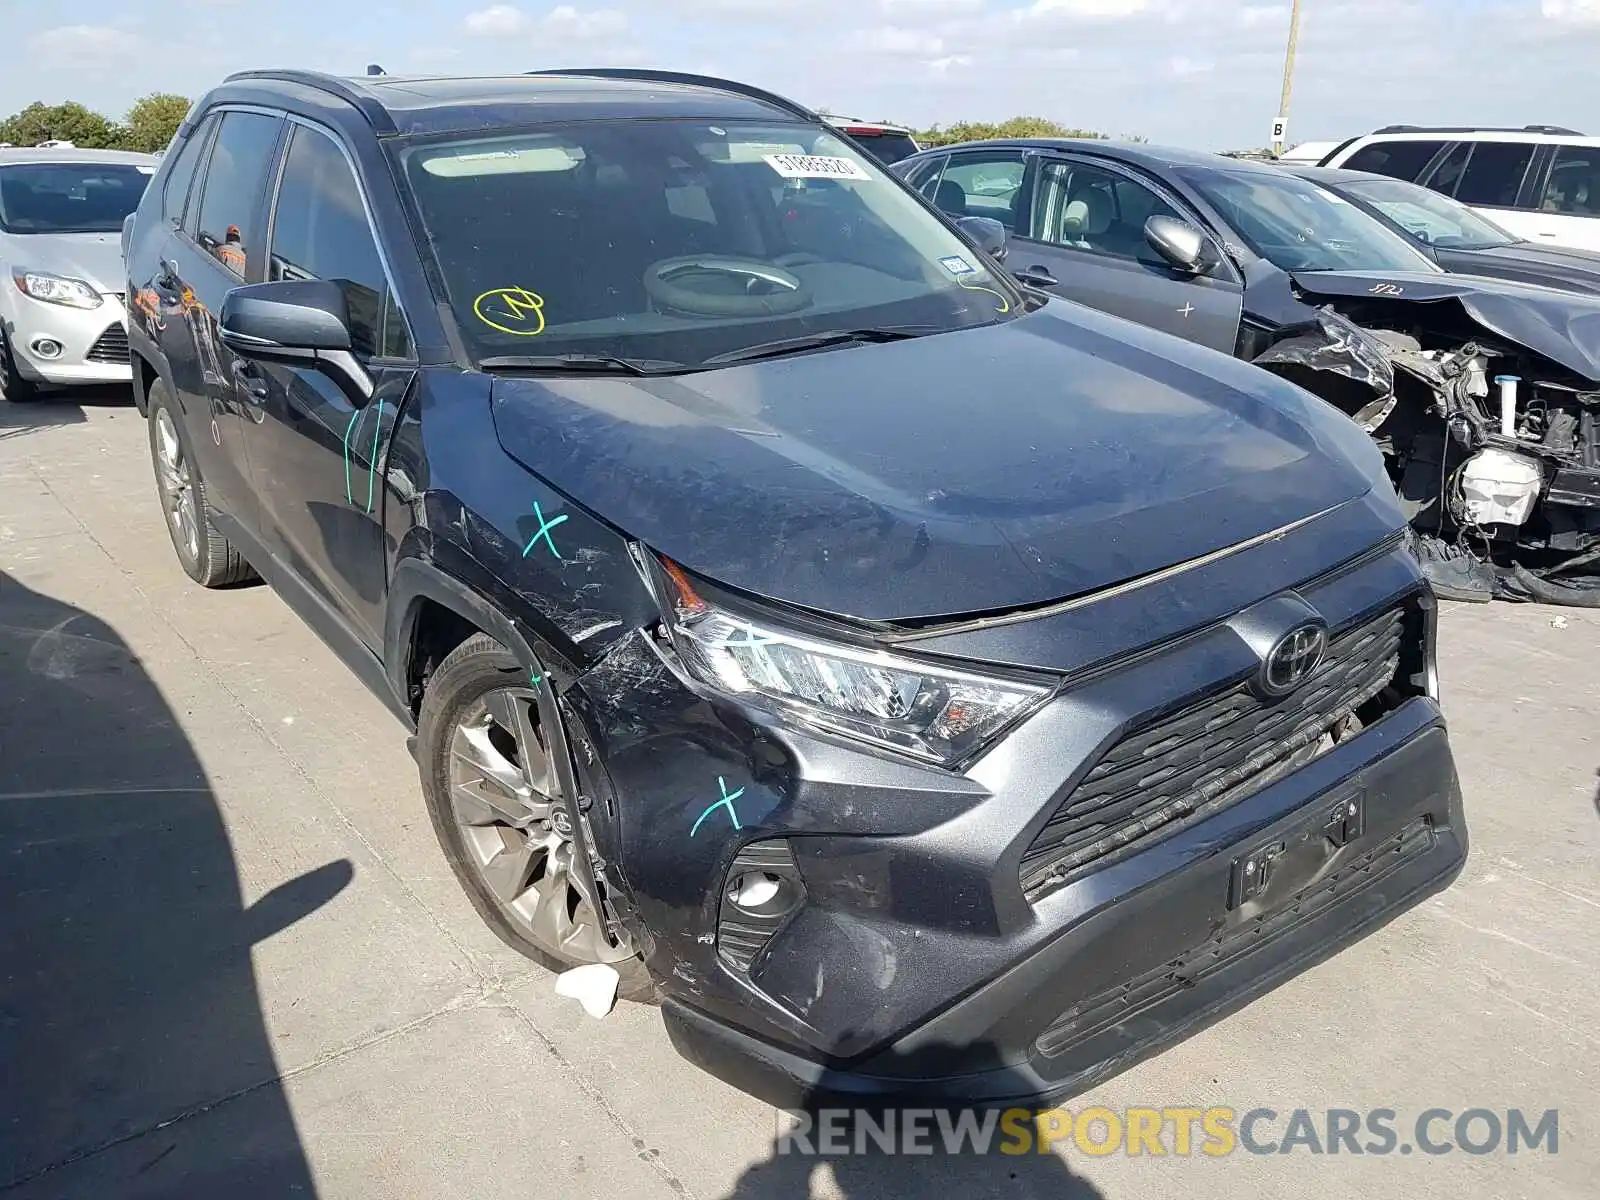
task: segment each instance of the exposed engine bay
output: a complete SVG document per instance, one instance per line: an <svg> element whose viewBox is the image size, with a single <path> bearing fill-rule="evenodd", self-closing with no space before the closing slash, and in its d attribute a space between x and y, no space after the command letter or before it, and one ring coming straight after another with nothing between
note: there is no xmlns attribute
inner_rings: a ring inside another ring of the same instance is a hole
<svg viewBox="0 0 1600 1200"><path fill-rule="evenodd" d="M1449 599L1484 601L1495 598L1600 608L1600 369L1589 348L1574 344L1571 331L1537 320L1492 320L1457 298L1424 303L1382 297L1305 297L1306 303L1321 303L1315 326L1292 331L1252 356L1251 361L1299 384L1345 411L1378 442L1411 520L1415 550L1438 594Z"/></svg>

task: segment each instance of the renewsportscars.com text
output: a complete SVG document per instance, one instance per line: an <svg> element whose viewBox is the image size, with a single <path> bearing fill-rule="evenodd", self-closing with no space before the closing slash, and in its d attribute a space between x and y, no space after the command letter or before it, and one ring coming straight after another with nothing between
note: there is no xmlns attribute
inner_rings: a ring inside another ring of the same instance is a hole
<svg viewBox="0 0 1600 1200"><path fill-rule="evenodd" d="M1327 1110L1169 1106L1120 1109L1092 1106L1073 1110L831 1109L778 1112L777 1154L842 1157L854 1154L961 1155L1053 1153L1113 1154L1218 1158L1236 1154L1409 1155L1559 1153L1559 1110L1429 1108L1408 1116L1388 1108Z"/></svg>

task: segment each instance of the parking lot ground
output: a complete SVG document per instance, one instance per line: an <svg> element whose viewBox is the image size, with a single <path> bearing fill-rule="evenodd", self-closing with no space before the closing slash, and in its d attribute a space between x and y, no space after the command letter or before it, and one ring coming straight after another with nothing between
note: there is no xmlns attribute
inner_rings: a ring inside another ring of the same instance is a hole
<svg viewBox="0 0 1600 1200"><path fill-rule="evenodd" d="M180 573L157 511L142 418L116 395L0 408L0 1080L0 1196L21 1197L628 1198L996 1196L1157 1200L1164 1197L1593 1197L1600 1160L1600 612L1505 606L1445 608L1442 674L1473 836L1470 864L1454 888L1239 1013L1071 1104L1277 1110L1257 1140L1280 1139L1293 1109L1396 1109L1401 1130L1424 1109L1559 1110L1558 1152L1410 1154L1087 1155L1075 1146L1023 1157L810 1160L774 1153L774 1111L688 1066L670 1049L655 1010L627 1004L597 1023L482 927L437 852L399 726L267 588L204 592Z"/></svg>

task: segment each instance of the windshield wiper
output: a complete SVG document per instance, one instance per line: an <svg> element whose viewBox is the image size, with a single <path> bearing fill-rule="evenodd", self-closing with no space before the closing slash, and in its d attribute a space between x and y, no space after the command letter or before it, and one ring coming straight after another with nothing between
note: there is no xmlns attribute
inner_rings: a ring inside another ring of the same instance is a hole
<svg viewBox="0 0 1600 1200"><path fill-rule="evenodd" d="M530 370L627 374L635 376L649 376L675 373L689 369L688 365L670 360L648 359L634 359L617 356L585 353L542 355L503 355L486 357L478 360L479 366L485 370Z"/></svg>
<svg viewBox="0 0 1600 1200"><path fill-rule="evenodd" d="M933 325L903 325L822 332L766 342L712 356L702 361L705 367L777 357L810 350L857 343L882 343L903 340L943 331L945 327Z"/></svg>

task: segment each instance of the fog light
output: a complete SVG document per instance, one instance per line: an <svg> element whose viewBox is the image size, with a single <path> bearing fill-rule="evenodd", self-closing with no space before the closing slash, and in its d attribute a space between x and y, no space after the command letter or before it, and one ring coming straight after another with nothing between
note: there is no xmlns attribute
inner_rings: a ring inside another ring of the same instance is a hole
<svg viewBox="0 0 1600 1200"><path fill-rule="evenodd" d="M748 972L757 957L806 901L806 890L787 841L779 839L749 844L739 851L727 875L718 919L717 952L726 964L742 972Z"/></svg>
<svg viewBox="0 0 1600 1200"><path fill-rule="evenodd" d="M45 359L54 359L60 357L65 348L62 343L48 337L41 337L33 340L30 344L30 348L37 357Z"/></svg>

